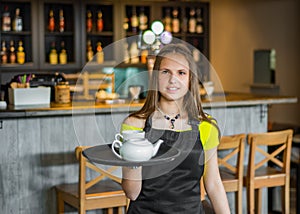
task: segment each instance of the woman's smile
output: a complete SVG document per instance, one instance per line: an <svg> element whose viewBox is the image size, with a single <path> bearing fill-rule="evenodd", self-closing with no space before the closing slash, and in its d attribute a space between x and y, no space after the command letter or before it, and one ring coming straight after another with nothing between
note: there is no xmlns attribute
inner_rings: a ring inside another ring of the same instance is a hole
<svg viewBox="0 0 300 214"><path fill-rule="evenodd" d="M167 90L171 93L176 93L179 89L180 91L180 88L172 86L171 87L167 87Z"/></svg>

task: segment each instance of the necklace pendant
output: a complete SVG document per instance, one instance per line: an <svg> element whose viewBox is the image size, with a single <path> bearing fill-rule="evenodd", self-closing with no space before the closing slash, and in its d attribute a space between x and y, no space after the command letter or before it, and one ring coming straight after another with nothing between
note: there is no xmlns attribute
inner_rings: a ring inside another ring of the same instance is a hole
<svg viewBox="0 0 300 214"><path fill-rule="evenodd" d="M171 124L170 127L172 129L176 128L175 127L174 123L176 122L174 121L180 117L180 113L179 113L173 118L172 118L169 116L163 113L161 109L158 107L157 108L161 114L162 114L165 119L170 121Z"/></svg>
<svg viewBox="0 0 300 214"><path fill-rule="evenodd" d="M175 125L174 127L175 118L173 118L170 120L171 124L170 128L173 129L174 129Z"/></svg>

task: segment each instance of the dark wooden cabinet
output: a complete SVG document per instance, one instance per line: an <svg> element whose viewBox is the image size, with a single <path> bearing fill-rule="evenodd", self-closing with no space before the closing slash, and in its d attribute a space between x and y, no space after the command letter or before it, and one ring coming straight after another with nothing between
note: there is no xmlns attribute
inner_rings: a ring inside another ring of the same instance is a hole
<svg viewBox="0 0 300 214"><path fill-rule="evenodd" d="M18 45L21 40L26 54L24 64L19 64L17 63L11 64L9 59L5 65L0 59L0 71L6 70L7 71L21 71L38 68L38 46L37 42L38 38L37 31L34 30L34 27L37 26L37 15L35 11L37 11L36 5L29 1L1 1L0 9L1 13L1 26L0 31L1 51L2 53L2 44L5 43L6 49L8 56L10 53L10 46L11 40L14 44L15 51L18 51ZM22 19L22 31L15 31L12 26L15 16L15 12L17 8L20 10L20 16ZM7 11L10 15L11 24L10 27L11 29L5 32L2 27L3 23L3 14Z"/></svg>
<svg viewBox="0 0 300 214"><path fill-rule="evenodd" d="M114 21L115 23L114 14L115 12L114 3L109 1L82 1L81 6L81 37L81 42L82 46L81 53L82 65L84 65L88 62L87 55L87 43L90 41L93 53L96 54L97 52L97 44L100 43L102 49L114 42ZM104 58L105 62L114 60L114 52L108 52L110 53L105 53ZM91 63L96 61L95 56ZM90 19L90 21L87 20Z"/></svg>
<svg viewBox="0 0 300 214"><path fill-rule="evenodd" d="M209 3L194 1L188 2L174 1L170 2L162 1L133 1L106 0L102 1L90 0L83 1L77 0L3 0L0 5L1 13L1 18L0 41L6 41L7 49L10 41L14 39L15 49L17 49L18 40L22 40L26 55L26 59L24 64L4 64L0 62L0 75L6 77L1 80L2 84L7 80L7 76L12 76L21 72L63 72L70 73L79 72L87 65L87 41L91 42L94 55L97 51L96 46L99 41L104 48L115 42L132 36L141 34L140 28L134 29L131 23L134 12L139 20L141 13L144 13L147 18L145 25L148 30L151 26L151 23L155 20L159 20L164 21L168 10L172 18L174 18L172 11L177 8L178 12L177 17L181 25L179 32L172 32L173 37L186 41L191 44L199 50L209 59ZM16 8L20 8L20 14L23 19L23 30L20 32L11 31L5 32L2 29L2 16L5 10L6 5L13 20ZM61 64L59 63L54 65L49 63L49 55L51 46L54 42L58 55L63 41L67 52L67 64ZM194 8L201 10L202 33L192 33L187 30L190 17L190 10ZM105 53L103 67L107 65L111 66L118 56L121 50L118 48ZM55 26L54 31L50 32L48 28L50 10L54 11ZM64 32L59 32L59 10L63 10L64 20ZM91 31L87 30L87 16L89 11L91 13L92 25ZM97 30L97 23L99 12L101 12L102 18L102 28ZM137 66L128 64L128 66ZM93 65L92 61L89 66Z"/></svg>
<svg viewBox="0 0 300 214"><path fill-rule="evenodd" d="M76 70L81 67L80 56L80 49L81 49L79 40L80 38L80 27L78 23L80 22L80 17L78 14L78 4L76 4L72 1L65 0L61 1L56 0L52 1L47 1L39 2L39 45L39 65L40 70L51 71L61 71ZM52 45L54 45L58 55L58 63L54 65L49 63L49 56L51 49ZM62 42L67 54L67 64L61 64L59 59L59 55L62 49ZM51 10L53 12L54 20L54 31L49 30L49 14ZM64 21L64 30L60 32L60 19L59 14L62 10Z"/></svg>

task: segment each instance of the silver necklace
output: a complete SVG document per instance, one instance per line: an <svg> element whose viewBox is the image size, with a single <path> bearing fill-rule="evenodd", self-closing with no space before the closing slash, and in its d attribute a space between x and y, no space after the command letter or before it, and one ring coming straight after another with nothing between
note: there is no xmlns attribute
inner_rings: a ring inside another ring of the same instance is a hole
<svg viewBox="0 0 300 214"><path fill-rule="evenodd" d="M170 121L171 125L170 123L170 128L173 129L174 129L175 125L174 127L175 120L179 118L180 117L180 113L178 113L175 117L171 118L170 116L166 114L158 107L157 108L158 110L163 116L166 120Z"/></svg>

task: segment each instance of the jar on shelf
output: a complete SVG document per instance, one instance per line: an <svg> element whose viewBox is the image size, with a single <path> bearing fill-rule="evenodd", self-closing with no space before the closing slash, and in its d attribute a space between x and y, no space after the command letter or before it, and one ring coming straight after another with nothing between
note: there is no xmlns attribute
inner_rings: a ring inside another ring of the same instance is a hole
<svg viewBox="0 0 300 214"><path fill-rule="evenodd" d="M68 82L58 82L56 86L55 87L55 102L58 103L63 104L70 103L71 99L70 98L70 87Z"/></svg>

